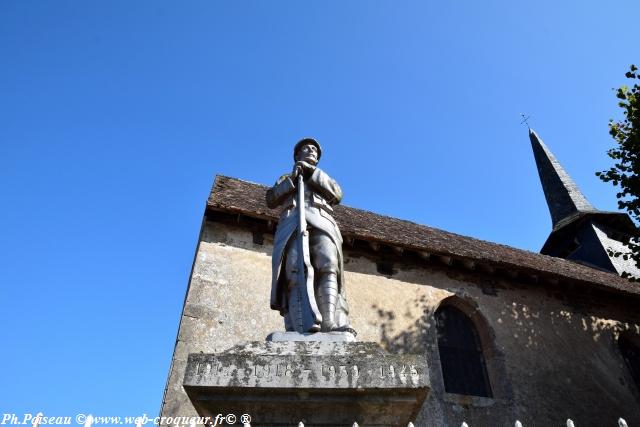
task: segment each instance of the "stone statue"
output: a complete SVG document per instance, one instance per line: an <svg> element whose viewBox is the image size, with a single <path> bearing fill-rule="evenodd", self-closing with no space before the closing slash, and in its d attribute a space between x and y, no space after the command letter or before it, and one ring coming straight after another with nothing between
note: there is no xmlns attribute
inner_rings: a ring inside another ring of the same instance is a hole
<svg viewBox="0 0 640 427"><path fill-rule="evenodd" d="M266 194L267 205L271 208L283 207L275 235L272 262L271 308L280 311L287 331L295 331L300 333L344 331L356 334L349 325L343 273L342 236L332 215L334 205L342 200L342 191L337 182L316 166L322 153L319 143L310 137L299 141L294 148L295 165L291 174L283 175Z"/></svg>

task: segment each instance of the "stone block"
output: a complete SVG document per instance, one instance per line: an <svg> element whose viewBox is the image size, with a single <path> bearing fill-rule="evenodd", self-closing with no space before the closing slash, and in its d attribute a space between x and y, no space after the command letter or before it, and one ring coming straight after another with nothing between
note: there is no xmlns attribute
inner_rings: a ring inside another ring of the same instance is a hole
<svg viewBox="0 0 640 427"><path fill-rule="evenodd" d="M183 385L199 415L215 417L219 413L247 414L251 416L253 426L292 426L301 421L307 426L342 426L354 424L373 426L406 426L409 421L415 420L429 390L428 370L424 356L411 354L387 354L375 343L317 342L265 342L238 346L219 354L189 354Z"/></svg>

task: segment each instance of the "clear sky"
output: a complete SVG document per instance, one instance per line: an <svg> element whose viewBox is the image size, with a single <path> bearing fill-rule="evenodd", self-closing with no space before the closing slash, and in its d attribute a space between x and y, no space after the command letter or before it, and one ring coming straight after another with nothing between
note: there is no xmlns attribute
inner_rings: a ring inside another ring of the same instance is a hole
<svg viewBox="0 0 640 427"><path fill-rule="evenodd" d="M613 145L607 131L607 119L620 117L612 89L623 84L628 64L640 62L637 28L631 23L640 13L638 0L440 1L74 1L5 0L0 2L0 338L0 413L44 412L48 415L71 415L80 412L108 415L158 414L204 207L215 173L267 184L291 169L291 146L303 136L315 136L324 147L321 166L340 182L345 192L345 204L524 249L538 251L551 227L521 111L530 115L532 124L596 208L616 210L615 189L593 175L610 165L605 151Z"/></svg>

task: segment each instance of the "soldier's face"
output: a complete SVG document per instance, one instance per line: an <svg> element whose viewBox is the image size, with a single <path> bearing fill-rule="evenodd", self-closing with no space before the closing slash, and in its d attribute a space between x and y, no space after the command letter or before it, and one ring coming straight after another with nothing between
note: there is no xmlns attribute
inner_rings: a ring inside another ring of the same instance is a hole
<svg viewBox="0 0 640 427"><path fill-rule="evenodd" d="M316 146L312 144L304 144L298 149L296 157L296 161L303 161L315 165L318 163L318 151Z"/></svg>

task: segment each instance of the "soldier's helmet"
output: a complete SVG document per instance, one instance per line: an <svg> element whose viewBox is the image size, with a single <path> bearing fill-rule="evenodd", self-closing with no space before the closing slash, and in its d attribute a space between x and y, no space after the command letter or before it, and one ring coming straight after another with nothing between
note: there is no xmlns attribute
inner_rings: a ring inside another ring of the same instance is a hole
<svg viewBox="0 0 640 427"><path fill-rule="evenodd" d="M294 147L293 154L294 161L296 160L296 156L299 149L304 145L309 144L313 145L317 148L318 152L318 159L319 161L322 153L322 150L320 144L313 138L308 137L302 139L296 143Z"/></svg>

